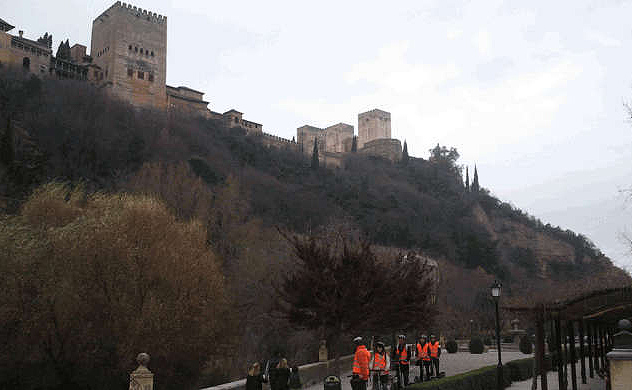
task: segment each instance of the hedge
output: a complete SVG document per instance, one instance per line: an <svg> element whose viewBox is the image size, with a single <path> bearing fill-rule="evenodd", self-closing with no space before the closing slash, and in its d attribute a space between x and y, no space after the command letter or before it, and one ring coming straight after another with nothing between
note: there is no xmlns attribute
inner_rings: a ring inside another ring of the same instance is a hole
<svg viewBox="0 0 632 390"><path fill-rule="evenodd" d="M412 384L406 390L469 390L492 389L496 389L496 381L497 365L492 365L464 373L427 382ZM512 382L516 382L528 380L532 377L534 360L532 357L523 359L511 361L503 365L503 380L505 388L510 386ZM545 364L548 370L551 366L551 361L550 357L545 357Z"/></svg>

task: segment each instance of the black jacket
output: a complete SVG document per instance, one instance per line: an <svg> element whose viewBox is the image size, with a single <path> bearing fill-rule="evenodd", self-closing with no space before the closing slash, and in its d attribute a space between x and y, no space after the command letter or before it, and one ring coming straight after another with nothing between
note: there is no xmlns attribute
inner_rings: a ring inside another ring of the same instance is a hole
<svg viewBox="0 0 632 390"><path fill-rule="evenodd" d="M288 385L290 374L289 368L270 368L270 372L269 376L270 386L271 390L288 390Z"/></svg>
<svg viewBox="0 0 632 390"><path fill-rule="evenodd" d="M264 379L263 374L258 374L260 375L252 375L254 376L249 375L247 376L246 389L247 390L262 390L262 383L266 383L268 382Z"/></svg>

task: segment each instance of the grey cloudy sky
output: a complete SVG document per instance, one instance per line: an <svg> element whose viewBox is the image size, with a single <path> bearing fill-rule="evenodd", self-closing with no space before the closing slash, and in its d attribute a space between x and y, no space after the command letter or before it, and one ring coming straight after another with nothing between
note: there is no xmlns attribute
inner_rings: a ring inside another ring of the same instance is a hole
<svg viewBox="0 0 632 390"><path fill-rule="evenodd" d="M632 99L632 2L624 1L340 1L198 1L138 0L134 5L168 16L168 83L204 90L211 109L219 111L235 108L245 113L245 118L264 124L264 131L289 138L305 123L323 127L342 121L357 126L357 114L376 107L392 112L393 137L407 140L411 154L425 158L436 143L459 148L462 164L477 164L482 185L501 198L546 221L587 235L617 264L632 271L632 260L620 237L627 229L632 232L632 206L619 191L632 185L632 126L626 117L622 102ZM0 17L24 30L27 37L35 38L47 31L53 34L56 47L62 37L89 46L92 20L115 1L24 1L0 3Z"/></svg>

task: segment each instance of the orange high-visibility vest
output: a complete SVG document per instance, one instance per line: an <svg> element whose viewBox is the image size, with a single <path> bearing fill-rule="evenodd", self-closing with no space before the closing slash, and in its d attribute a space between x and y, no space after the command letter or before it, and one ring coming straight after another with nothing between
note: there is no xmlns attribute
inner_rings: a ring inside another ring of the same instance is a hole
<svg viewBox="0 0 632 390"><path fill-rule="evenodd" d="M407 349L406 345L404 343L402 350L398 349L400 348L399 344L397 347L397 351L399 354L399 360L400 364L404 364L405 365L409 364L408 360Z"/></svg>
<svg viewBox="0 0 632 390"><path fill-rule="evenodd" d="M428 343L425 343L422 347L422 345L418 343L417 348L418 358L423 360L425 361L430 360L429 354L428 351L429 347Z"/></svg>
<svg viewBox="0 0 632 390"><path fill-rule="evenodd" d="M352 372L353 374L357 374L362 380L368 380L369 374L369 369L370 353L364 345L360 345L356 350L354 357Z"/></svg>
<svg viewBox="0 0 632 390"><path fill-rule="evenodd" d="M384 354L374 353L374 365L373 369L376 370L382 370L384 371L380 375L384 375L388 374L388 369L386 365L386 355Z"/></svg>
<svg viewBox="0 0 632 390"><path fill-rule="evenodd" d="M440 346L438 341L437 340L434 344L430 343L429 344L430 352L430 356L434 358L436 358L438 357L438 353Z"/></svg>

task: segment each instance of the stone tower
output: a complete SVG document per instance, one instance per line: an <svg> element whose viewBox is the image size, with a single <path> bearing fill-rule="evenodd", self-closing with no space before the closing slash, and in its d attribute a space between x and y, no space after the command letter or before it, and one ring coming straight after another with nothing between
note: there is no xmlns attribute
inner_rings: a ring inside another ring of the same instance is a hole
<svg viewBox="0 0 632 390"><path fill-rule="evenodd" d="M166 106L166 65L167 43L167 17L118 1L93 21L91 45L91 55L93 63L101 67L103 80L116 96L129 101L138 106L147 106L161 108Z"/></svg>
<svg viewBox="0 0 632 390"><path fill-rule="evenodd" d="M367 142L377 139L391 139L391 113L376 109L373 110L359 114L358 117L358 149L362 148Z"/></svg>

